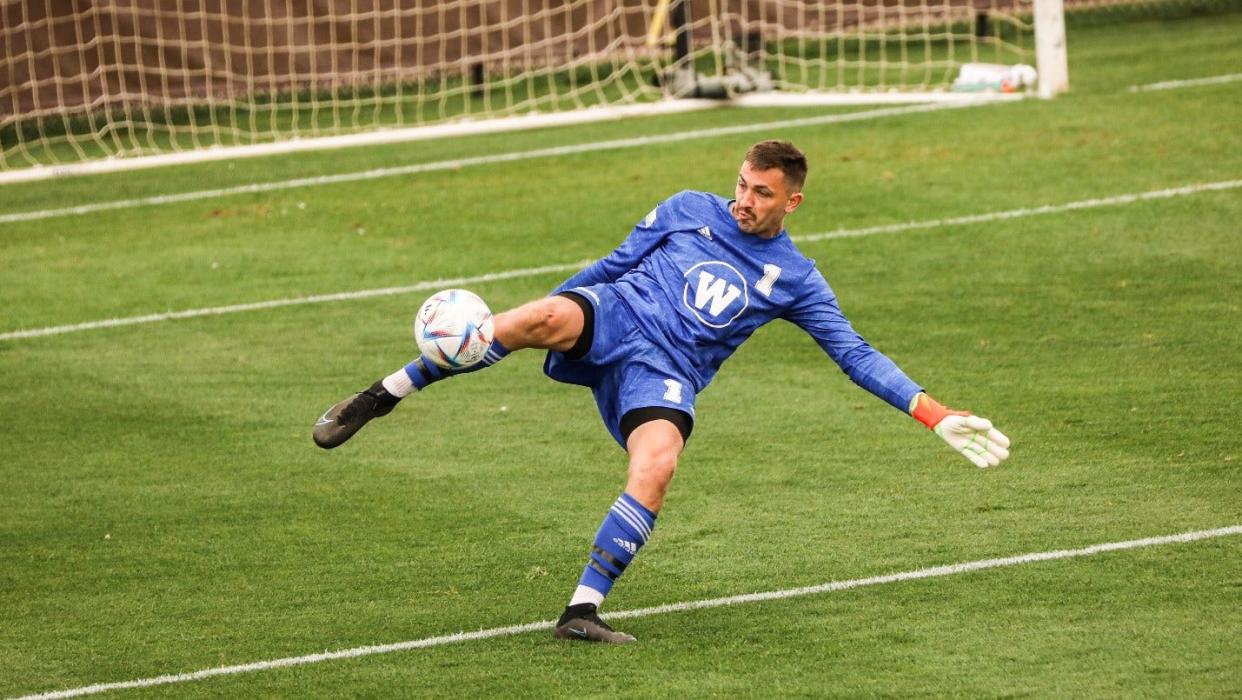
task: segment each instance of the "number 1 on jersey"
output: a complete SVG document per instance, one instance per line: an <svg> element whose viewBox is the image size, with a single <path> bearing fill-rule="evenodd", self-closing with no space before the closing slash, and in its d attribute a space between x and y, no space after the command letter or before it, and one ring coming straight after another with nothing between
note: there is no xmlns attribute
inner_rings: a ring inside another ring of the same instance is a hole
<svg viewBox="0 0 1242 700"><path fill-rule="evenodd" d="M781 267L771 264L763 264L764 276L755 284L755 288L766 296L770 296L773 290L774 286L782 271Z"/></svg>

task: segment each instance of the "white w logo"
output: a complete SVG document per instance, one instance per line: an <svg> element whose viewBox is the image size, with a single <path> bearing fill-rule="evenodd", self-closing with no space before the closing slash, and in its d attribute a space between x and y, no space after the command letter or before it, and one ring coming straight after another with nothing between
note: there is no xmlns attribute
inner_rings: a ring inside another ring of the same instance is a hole
<svg viewBox="0 0 1242 700"><path fill-rule="evenodd" d="M741 291L738 287L728 284L725 279L716 277L707 271L700 271L694 305L701 310L710 302L710 308L709 313L713 316L719 316L722 311L741 295Z"/></svg>
<svg viewBox="0 0 1242 700"><path fill-rule="evenodd" d="M726 328L743 313L749 305L749 297L746 280L736 268L724 261L707 261L695 265L685 273L686 283L683 292L683 305L704 325L715 328Z"/></svg>

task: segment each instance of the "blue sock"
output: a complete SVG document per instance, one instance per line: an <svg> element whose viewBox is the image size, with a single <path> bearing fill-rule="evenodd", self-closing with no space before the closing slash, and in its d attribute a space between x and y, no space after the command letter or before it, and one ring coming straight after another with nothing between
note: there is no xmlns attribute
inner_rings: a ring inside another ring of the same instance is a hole
<svg viewBox="0 0 1242 700"><path fill-rule="evenodd" d="M597 532L591 554L580 579L578 589L570 603L592 602L598 606L610 591L616 579L621 575L650 536L655 524L656 515L624 491L613 504Z"/></svg>
<svg viewBox="0 0 1242 700"><path fill-rule="evenodd" d="M416 390L421 390L430 384L455 375L478 371L494 364L510 354L509 350L502 345L498 339L494 339L491 345L481 361L469 367L460 369L449 369L443 368L421 357L417 358L405 366L404 370Z"/></svg>

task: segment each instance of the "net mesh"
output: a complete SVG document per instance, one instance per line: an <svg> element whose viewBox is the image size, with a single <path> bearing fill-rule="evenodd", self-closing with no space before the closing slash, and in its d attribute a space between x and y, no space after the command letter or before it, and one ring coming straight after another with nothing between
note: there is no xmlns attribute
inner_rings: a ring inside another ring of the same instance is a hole
<svg viewBox="0 0 1242 700"><path fill-rule="evenodd" d="M689 54L678 57L675 18L661 0L456 0L0 0L0 170L353 133L464 120L659 101L669 92L668 72L678 67L711 77L748 67L769 74L774 87L786 91L946 90L962 63L1031 63L1032 45L1029 0L867 0L844 2L793 0L694 0L681 3Z"/></svg>
<svg viewBox="0 0 1242 700"><path fill-rule="evenodd" d="M776 89L788 92L851 92L928 91L948 89L962 64L974 62L1009 64L1033 62L1032 6L1028 0L863 0L859 2L807 2L784 0L776 2L705 2L707 12L692 17L697 69L714 74L726 73L740 64L769 72Z"/></svg>

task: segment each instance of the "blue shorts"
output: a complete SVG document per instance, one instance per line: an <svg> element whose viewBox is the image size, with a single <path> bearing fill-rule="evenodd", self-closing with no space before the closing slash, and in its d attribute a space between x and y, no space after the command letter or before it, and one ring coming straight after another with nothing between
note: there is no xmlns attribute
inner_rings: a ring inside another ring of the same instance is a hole
<svg viewBox="0 0 1242 700"><path fill-rule="evenodd" d="M584 357L570 360L563 352L549 351L543 368L547 376L557 381L591 387L604 425L624 450L627 444L621 429L621 418L634 409L660 407L678 410L694 419L695 390L691 381L664 351L641 333L628 307L620 301L608 283L569 290L590 302L595 310L592 345Z"/></svg>

